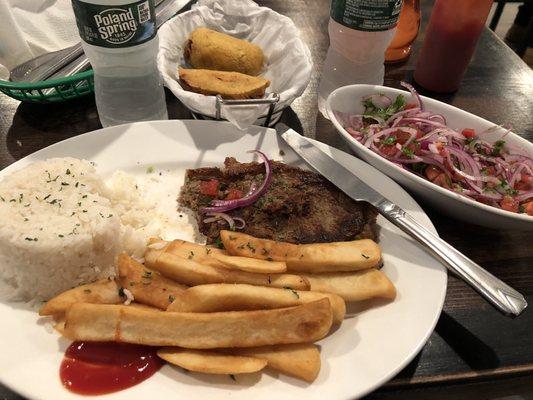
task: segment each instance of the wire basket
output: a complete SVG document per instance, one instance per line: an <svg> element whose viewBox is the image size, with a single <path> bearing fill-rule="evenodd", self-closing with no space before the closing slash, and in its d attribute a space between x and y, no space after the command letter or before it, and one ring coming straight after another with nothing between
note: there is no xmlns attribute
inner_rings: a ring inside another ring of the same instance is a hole
<svg viewBox="0 0 533 400"><path fill-rule="evenodd" d="M67 77L35 82L13 82L0 80L0 91L11 97L21 101L37 103L48 103L61 102L81 97L90 94L94 92L94 78L93 69Z"/></svg>

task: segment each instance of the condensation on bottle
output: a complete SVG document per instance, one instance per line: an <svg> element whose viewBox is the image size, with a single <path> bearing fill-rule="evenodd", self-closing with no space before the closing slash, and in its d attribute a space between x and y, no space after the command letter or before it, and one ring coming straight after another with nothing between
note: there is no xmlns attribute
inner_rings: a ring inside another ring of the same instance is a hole
<svg viewBox="0 0 533 400"><path fill-rule="evenodd" d="M144 0L133 2L129 0L72 0L73 7L84 51L88 58L94 71L96 103L100 120L104 127L139 121L168 119L163 86L156 62L158 47L158 41L153 0Z"/></svg>
<svg viewBox="0 0 533 400"><path fill-rule="evenodd" d="M325 104L330 93L339 87L352 84L367 84L382 85L384 77L384 57L385 51L393 37L402 5L402 0L332 0L330 17L328 28L330 42L323 68L318 90L318 106L321 113L328 119Z"/></svg>

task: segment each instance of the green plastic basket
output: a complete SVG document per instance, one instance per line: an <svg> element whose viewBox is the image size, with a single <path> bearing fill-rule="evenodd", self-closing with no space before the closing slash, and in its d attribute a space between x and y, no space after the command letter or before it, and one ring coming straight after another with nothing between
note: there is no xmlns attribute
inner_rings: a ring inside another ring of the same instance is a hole
<svg viewBox="0 0 533 400"><path fill-rule="evenodd" d="M21 101L39 103L46 103L61 102L81 97L90 94L94 92L94 80L93 69L67 77L35 82L13 82L0 80L0 91L11 97Z"/></svg>

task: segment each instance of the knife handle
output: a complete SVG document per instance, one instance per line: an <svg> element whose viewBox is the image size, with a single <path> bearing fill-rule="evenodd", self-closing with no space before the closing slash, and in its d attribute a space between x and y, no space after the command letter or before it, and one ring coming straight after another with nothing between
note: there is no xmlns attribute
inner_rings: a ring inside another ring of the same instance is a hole
<svg viewBox="0 0 533 400"><path fill-rule="evenodd" d="M517 316L527 307L527 303L523 295L487 271L446 242L414 220L407 212L388 200L384 200L375 205L381 214L396 226L415 239L434 255L451 271L460 277L502 313L509 316Z"/></svg>

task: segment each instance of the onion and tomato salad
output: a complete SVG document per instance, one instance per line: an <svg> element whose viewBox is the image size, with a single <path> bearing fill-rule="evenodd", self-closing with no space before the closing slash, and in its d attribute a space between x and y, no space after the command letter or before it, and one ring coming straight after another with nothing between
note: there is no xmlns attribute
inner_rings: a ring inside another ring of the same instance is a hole
<svg viewBox="0 0 533 400"><path fill-rule="evenodd" d="M409 84L401 82L411 93L413 100L407 103L403 95L398 95L394 100L382 94L372 94L363 98L364 114L351 114L335 112L337 118L349 134L363 145L398 166L426 179L442 187L485 204L512 212L533 215L533 158L519 149L507 144L504 135L497 142L489 142L483 139L483 133L467 127L459 131L448 126L445 117L425 109L421 100L414 88Z"/></svg>
<svg viewBox="0 0 533 400"><path fill-rule="evenodd" d="M262 183L252 182L246 194L236 189L230 189L223 200L214 199L210 202L210 206L202 208L200 211L205 214L207 218L203 220L204 223L219 222L226 222L231 230L242 229L246 226L246 222L242 218L230 216L227 212L254 204L268 190L272 177L272 166L270 161L264 153L258 150L252 150L247 153L256 153L263 161L265 168L265 175ZM219 181L214 179L200 183L200 192L205 195L213 197L217 196L219 192Z"/></svg>

